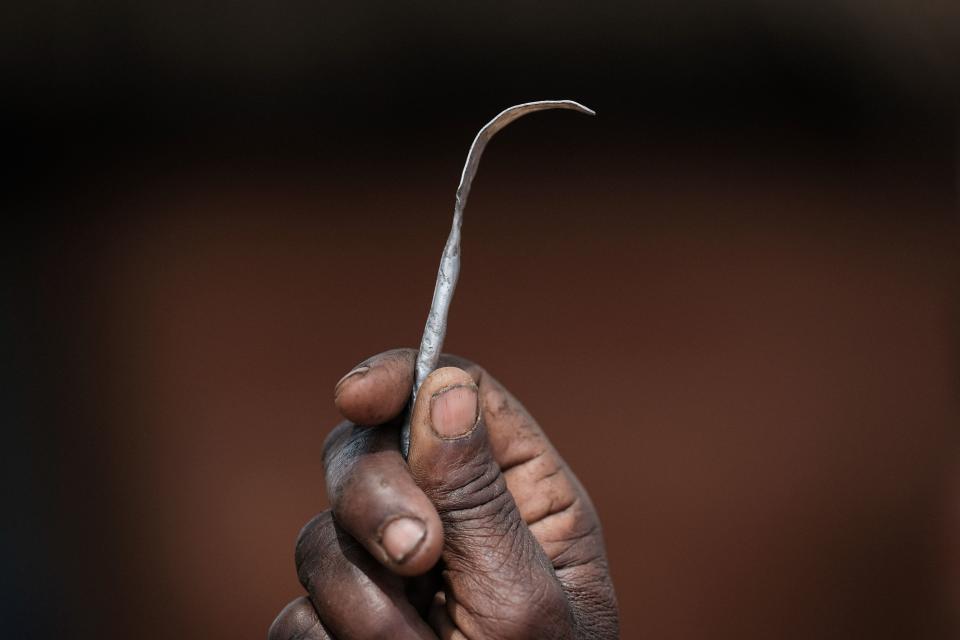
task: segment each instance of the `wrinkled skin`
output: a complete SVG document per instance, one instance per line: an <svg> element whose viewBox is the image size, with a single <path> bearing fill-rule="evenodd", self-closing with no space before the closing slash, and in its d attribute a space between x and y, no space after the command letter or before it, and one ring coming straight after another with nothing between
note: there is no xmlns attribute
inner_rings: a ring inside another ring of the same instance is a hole
<svg viewBox="0 0 960 640"><path fill-rule="evenodd" d="M606 639L618 637L617 605L607 565L600 524L587 493L521 404L481 367L457 358L444 357L440 367L423 382L412 414L410 455L405 462L398 448L401 415L411 394L415 350L387 351L362 363L337 384L335 403L346 420L332 431L324 447L325 480L333 509L318 515L303 528L296 546L297 573L308 594L286 605L269 630L269 640L316 639L358 640L423 638L462 639ZM391 538L387 528L402 518L401 536Z"/></svg>

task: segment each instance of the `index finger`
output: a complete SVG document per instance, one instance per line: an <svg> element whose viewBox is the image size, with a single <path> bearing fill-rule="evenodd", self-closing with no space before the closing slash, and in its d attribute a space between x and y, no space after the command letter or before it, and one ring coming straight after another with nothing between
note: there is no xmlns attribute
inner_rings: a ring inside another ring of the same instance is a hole
<svg viewBox="0 0 960 640"><path fill-rule="evenodd" d="M334 389L334 402L341 414L349 421L357 425L370 426L382 424L394 419L404 410L412 392L414 363L416 356L416 351L407 347L384 352L368 358L357 365L339 380Z"/></svg>

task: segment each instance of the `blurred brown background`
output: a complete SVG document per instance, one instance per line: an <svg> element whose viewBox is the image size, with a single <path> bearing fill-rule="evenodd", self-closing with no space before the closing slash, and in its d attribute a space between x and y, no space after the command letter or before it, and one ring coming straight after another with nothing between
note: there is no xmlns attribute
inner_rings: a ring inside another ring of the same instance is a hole
<svg viewBox="0 0 960 640"><path fill-rule="evenodd" d="M468 8L424 3L329 6L316 4L44 3L10 7L1 25L9 172L4 326L8 328L4 471L9 517L3 540L5 623L11 637L263 638L275 613L299 592L291 556L298 528L326 505L319 450L335 416L332 384L359 360L384 349L418 343L464 157L476 129L504 106L531 99L574 98L598 110L594 119L558 111L520 120L491 144L476 182L464 229L464 265L446 348L481 362L525 401L590 491L603 518L626 638L954 638L960 623L960 400L958 393L957 127L960 15L956 3L744 2L628 5L522 3Z"/></svg>

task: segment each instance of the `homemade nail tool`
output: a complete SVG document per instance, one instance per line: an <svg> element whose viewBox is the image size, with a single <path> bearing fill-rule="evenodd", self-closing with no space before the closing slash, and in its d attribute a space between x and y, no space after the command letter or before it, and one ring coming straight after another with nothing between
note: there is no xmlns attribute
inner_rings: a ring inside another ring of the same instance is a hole
<svg viewBox="0 0 960 640"><path fill-rule="evenodd" d="M493 136L513 121L529 113L552 109L567 109L594 116L594 111L577 102L569 100L549 100L524 103L510 107L501 112L481 128L470 147L457 190L451 230L445 245L440 262L432 302L422 337L416 362L415 375L410 406L412 407L422 382L437 367L446 334L448 313L460 271L460 245L463 216L473 180L485 147ZM409 411L401 433L401 449L405 457L408 453L410 438L410 413Z"/></svg>

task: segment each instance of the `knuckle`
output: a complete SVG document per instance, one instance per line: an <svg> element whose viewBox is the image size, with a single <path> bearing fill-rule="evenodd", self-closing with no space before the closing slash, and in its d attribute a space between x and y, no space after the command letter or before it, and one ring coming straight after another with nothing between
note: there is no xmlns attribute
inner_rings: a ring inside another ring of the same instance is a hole
<svg viewBox="0 0 960 640"><path fill-rule="evenodd" d="M402 460L391 461L389 456L381 455L377 450L377 441L383 438L383 433L374 430L358 428L350 437L349 441L341 446L341 453L328 461L326 472L326 483L335 516L342 522L344 516L350 516L358 512L358 507L376 503L377 496L381 496L387 489L395 484L396 474L401 468Z"/></svg>
<svg viewBox="0 0 960 640"><path fill-rule="evenodd" d="M330 498L332 511L336 519L349 529L356 524L357 519L362 521L370 511L372 493L376 485L381 482L381 474L361 460L341 471L334 482L328 482L328 491Z"/></svg>
<svg viewBox="0 0 960 640"><path fill-rule="evenodd" d="M499 473L491 480L485 475L451 495L446 509L441 511L441 518L451 546L475 550L482 548L489 552L483 556L495 557L506 563L510 558L530 558L531 550L514 548L529 538L521 530L523 524L516 504L511 494L507 491L505 482Z"/></svg>
<svg viewBox="0 0 960 640"><path fill-rule="evenodd" d="M366 563L367 556L362 546L341 528L337 524L332 512L328 510L319 514L304 526L298 538L295 555L295 561L300 582L309 593L315 593L322 585L320 581L349 573L348 567Z"/></svg>
<svg viewBox="0 0 960 640"><path fill-rule="evenodd" d="M325 478L329 497L334 504L342 500L342 495L356 476L356 468L358 464L358 457L363 455L358 449L362 446L363 433L355 428L351 433L342 435L336 447L326 452L324 460Z"/></svg>
<svg viewBox="0 0 960 640"><path fill-rule="evenodd" d="M292 640L316 636L317 634L310 635L320 624L312 605L306 597L300 597L287 605L278 615L269 628L267 636L269 640Z"/></svg>
<svg viewBox="0 0 960 640"><path fill-rule="evenodd" d="M564 465L555 454L547 450L543 454L537 455L508 469L505 473L509 489L515 496L525 521L531 525L553 515L572 507L579 497L577 489L566 470Z"/></svg>
<svg viewBox="0 0 960 640"><path fill-rule="evenodd" d="M322 449L322 458L325 468L328 464L328 461L337 454L344 440L354 427L353 423L347 421L343 421L334 427L326 437Z"/></svg>
<svg viewBox="0 0 960 640"><path fill-rule="evenodd" d="M501 512L504 507L504 501L514 502L508 491L506 482L497 465L490 460L473 458L459 462L447 475L447 483L432 488L430 497L451 517L467 520L478 519L486 519Z"/></svg>
<svg viewBox="0 0 960 640"><path fill-rule="evenodd" d="M299 552L315 545L318 538L324 535L325 530L332 527L332 514L329 509L319 513L308 521L302 528L298 535L296 547Z"/></svg>
<svg viewBox="0 0 960 640"><path fill-rule="evenodd" d="M302 584L309 589L309 585L312 576L328 562L327 557L332 547L336 545L337 536L331 511L327 510L314 517L301 529L296 542L295 559L298 575Z"/></svg>

